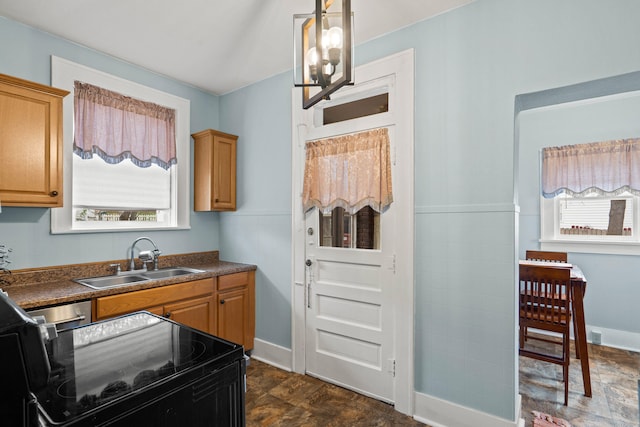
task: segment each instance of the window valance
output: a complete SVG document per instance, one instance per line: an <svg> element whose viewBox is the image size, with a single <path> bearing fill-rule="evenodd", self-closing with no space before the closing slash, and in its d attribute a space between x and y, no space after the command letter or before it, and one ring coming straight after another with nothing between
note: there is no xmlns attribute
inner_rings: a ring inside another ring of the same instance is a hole
<svg viewBox="0 0 640 427"><path fill-rule="evenodd" d="M558 147L548 147L543 149L542 175L542 192L544 197L551 198L562 193L578 196L593 193L604 195L615 195L627 191L640 196L640 139L632 138Z"/></svg>
<svg viewBox="0 0 640 427"><path fill-rule="evenodd" d="M352 215L365 206L369 206L376 211L382 212L393 202L389 140L387 127L354 134L307 142L306 147L306 158L303 189L303 208L305 212L315 207L327 214L337 207L343 208Z"/></svg>
<svg viewBox="0 0 640 427"><path fill-rule="evenodd" d="M115 164L127 158L140 167L148 167L155 163L166 170L176 163L175 120L175 110L156 104L136 99L86 83L74 81L74 120L74 153L84 159L92 158L95 153L108 163Z"/></svg>

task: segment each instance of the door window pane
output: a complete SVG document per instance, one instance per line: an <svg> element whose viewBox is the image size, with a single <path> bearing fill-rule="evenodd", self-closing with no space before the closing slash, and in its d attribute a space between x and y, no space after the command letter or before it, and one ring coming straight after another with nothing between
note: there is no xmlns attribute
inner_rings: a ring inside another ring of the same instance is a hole
<svg viewBox="0 0 640 427"><path fill-rule="evenodd" d="M324 214L319 211L320 219L320 246L363 249L379 249L379 214L367 206L358 211L353 215L347 214L343 208L335 208L330 214Z"/></svg>

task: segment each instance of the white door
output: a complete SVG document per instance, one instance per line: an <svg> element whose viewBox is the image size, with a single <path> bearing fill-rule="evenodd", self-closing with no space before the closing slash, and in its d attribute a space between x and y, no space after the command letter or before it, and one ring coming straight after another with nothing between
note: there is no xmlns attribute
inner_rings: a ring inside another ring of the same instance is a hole
<svg viewBox="0 0 640 427"><path fill-rule="evenodd" d="M331 101L324 101L308 110L302 110L299 90L292 90L293 157L292 218L293 235L292 268L293 277L292 298L292 365L295 372L307 373L395 405L396 410L406 414L413 414L413 322L413 284L414 280L413 253L414 220L413 179L413 50L408 50L356 68L356 85L342 88L331 96ZM302 210L302 188L306 141L353 133L382 127L389 128L394 202L379 218L379 244L372 250L325 247L318 244L318 212L314 210L306 214ZM375 96L388 92L389 108L386 112L324 125L323 109L359 99Z"/></svg>
<svg viewBox="0 0 640 427"><path fill-rule="evenodd" d="M395 258L394 253L394 205L379 216L380 249L355 249L340 247L320 246L319 213L315 208L306 215L307 242L306 249L307 280L306 343L306 370L308 374L390 403L394 402L394 391L393 298Z"/></svg>

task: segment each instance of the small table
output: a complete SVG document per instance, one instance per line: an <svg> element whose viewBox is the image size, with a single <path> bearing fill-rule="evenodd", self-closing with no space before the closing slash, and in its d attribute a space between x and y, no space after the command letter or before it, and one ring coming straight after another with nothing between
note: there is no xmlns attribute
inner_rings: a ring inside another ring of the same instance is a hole
<svg viewBox="0 0 640 427"><path fill-rule="evenodd" d="M581 363L583 381L585 392L585 396L592 397L589 364L587 340L583 301L586 290L587 282L583 272L577 265L568 263L544 261L524 260L520 260L520 265L536 265L561 268L571 267L571 303L575 335L576 356L580 359Z"/></svg>

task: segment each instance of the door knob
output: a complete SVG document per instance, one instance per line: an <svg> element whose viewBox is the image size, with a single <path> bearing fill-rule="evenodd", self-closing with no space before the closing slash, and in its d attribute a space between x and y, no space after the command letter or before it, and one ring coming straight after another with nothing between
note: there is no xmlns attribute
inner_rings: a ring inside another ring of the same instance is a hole
<svg viewBox="0 0 640 427"><path fill-rule="evenodd" d="M305 263L307 265L305 266L310 266L312 265L312 261L309 259L307 259Z"/></svg>

